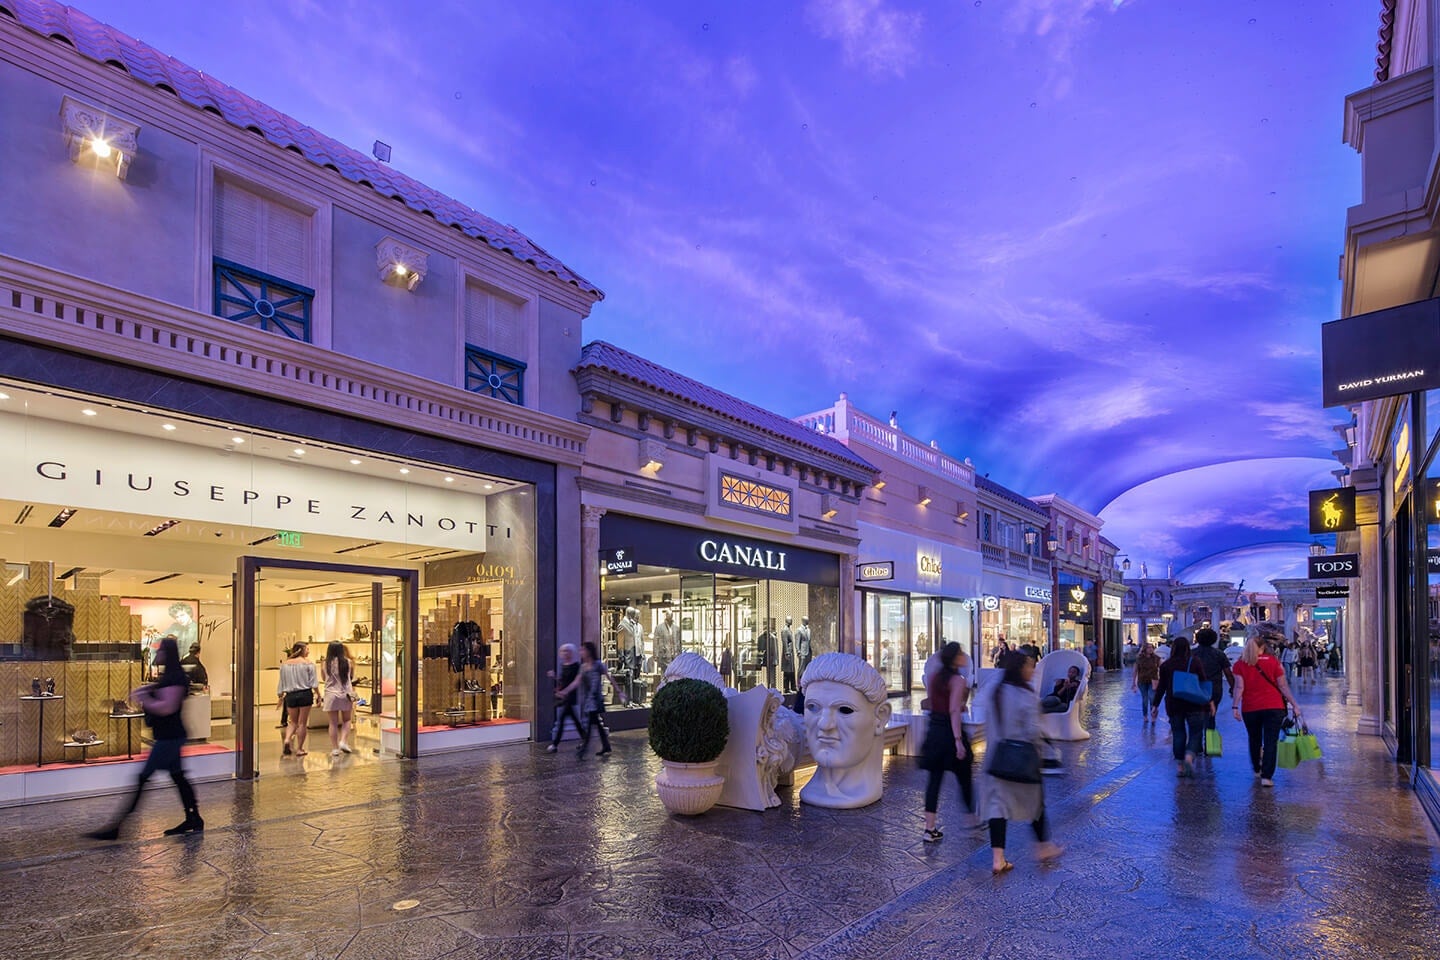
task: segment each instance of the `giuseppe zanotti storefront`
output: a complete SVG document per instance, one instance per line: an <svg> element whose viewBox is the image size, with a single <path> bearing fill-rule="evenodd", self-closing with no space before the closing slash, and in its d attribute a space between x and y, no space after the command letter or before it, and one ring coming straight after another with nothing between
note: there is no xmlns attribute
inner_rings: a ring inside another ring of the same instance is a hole
<svg viewBox="0 0 1440 960"><path fill-rule="evenodd" d="M0 379L0 448L6 451L0 500L0 747L0 805L112 790L134 781L126 760L144 754L147 730L126 702L130 690L149 679L160 637L175 635L193 685L186 701L187 763L200 778L289 773L332 760L320 706L311 711L310 758L281 755L278 664L300 642L318 667L328 652L343 651L352 663L357 705L351 764L530 737L536 709L536 676L554 663L537 652L537 637L554 633L553 577L537 578L537 564L554 568L554 467L228 391L166 381L172 408L12 379ZM224 421L200 412L218 406L236 412ZM266 419L290 424L285 431L255 425Z"/></svg>

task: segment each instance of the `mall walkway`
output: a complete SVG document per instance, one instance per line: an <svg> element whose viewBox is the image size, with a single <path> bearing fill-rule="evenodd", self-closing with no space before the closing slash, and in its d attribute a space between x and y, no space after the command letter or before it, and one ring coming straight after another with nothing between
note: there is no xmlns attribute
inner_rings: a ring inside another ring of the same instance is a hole
<svg viewBox="0 0 1440 960"><path fill-rule="evenodd" d="M1378 741L1353 737L1354 709L1339 705L1337 679L1301 696L1321 735L1327 759L1284 772L1273 792L1255 788L1242 751L1215 762L1215 776L1177 782L1164 738L1141 730L1122 678L1099 677L1090 707L1096 739L1068 748L1070 772L1048 782L1057 836L1070 850L1058 867L1038 866L1022 829L1011 843L1015 872L992 879L983 836L960 829L952 783L941 801L950 832L938 846L920 842L922 773L906 758L891 761L884 801L865 810L839 813L798 807L793 796L767 815L721 809L687 822L664 816L649 781L656 769L640 734L619 735L615 755L605 763L525 745L395 766L374 765L248 785L214 784L201 788L210 829L200 838L177 842L156 836L177 817L172 793L149 797L136 840L101 846L75 837L114 809L113 797L0 812L0 958L387 958L853 958L998 957L1435 958L1440 949L1440 844ZM1239 727L1226 719L1227 748L1240 751Z"/></svg>

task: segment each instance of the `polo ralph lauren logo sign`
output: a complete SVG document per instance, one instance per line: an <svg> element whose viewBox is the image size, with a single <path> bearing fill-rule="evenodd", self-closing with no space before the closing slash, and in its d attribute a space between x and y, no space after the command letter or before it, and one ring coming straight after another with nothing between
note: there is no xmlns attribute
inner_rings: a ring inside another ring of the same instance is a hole
<svg viewBox="0 0 1440 960"><path fill-rule="evenodd" d="M1358 554L1337 554L1309 557L1309 579L1352 578L1360 576Z"/></svg>
<svg viewBox="0 0 1440 960"><path fill-rule="evenodd" d="M1311 534L1319 534L1352 530L1356 529L1356 490L1352 487L1309 491L1309 529Z"/></svg>

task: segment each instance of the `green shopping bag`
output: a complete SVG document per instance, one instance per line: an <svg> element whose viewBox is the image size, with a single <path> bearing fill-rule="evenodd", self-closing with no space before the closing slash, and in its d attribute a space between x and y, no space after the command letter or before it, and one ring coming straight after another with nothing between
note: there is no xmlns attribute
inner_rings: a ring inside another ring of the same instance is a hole
<svg viewBox="0 0 1440 960"><path fill-rule="evenodd" d="M1205 731L1204 754L1211 757L1218 757L1222 756L1222 738L1219 730L1214 728L1207 728Z"/></svg>
<svg viewBox="0 0 1440 960"><path fill-rule="evenodd" d="M1294 739L1299 760L1308 760L1321 759L1322 753L1317 737L1309 732L1307 727L1302 726L1300 733Z"/></svg>
<svg viewBox="0 0 1440 960"><path fill-rule="evenodd" d="M1300 759L1296 740L1292 737L1285 737L1277 743L1277 767L1285 769L1293 769L1299 766Z"/></svg>

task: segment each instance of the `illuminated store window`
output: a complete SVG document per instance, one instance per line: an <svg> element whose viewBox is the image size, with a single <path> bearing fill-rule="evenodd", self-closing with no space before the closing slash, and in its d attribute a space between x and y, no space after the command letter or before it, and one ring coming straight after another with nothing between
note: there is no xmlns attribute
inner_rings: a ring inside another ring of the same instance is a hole
<svg viewBox="0 0 1440 960"><path fill-rule="evenodd" d="M768 514L785 517L790 516L792 508L790 491L727 474L721 473L721 499L725 502Z"/></svg>

